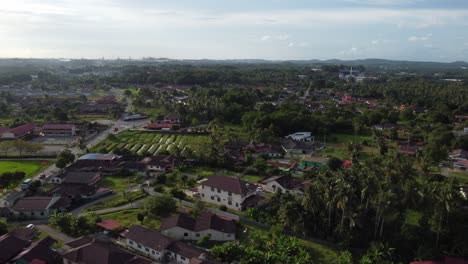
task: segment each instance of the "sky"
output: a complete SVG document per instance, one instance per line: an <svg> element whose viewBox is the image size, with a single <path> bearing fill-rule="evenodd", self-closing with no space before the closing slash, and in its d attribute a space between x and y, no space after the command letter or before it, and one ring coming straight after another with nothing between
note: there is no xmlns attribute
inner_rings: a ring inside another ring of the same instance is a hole
<svg viewBox="0 0 468 264"><path fill-rule="evenodd" d="M264 59L281 60L342 59L348 60L371 58L424 61L468 61L468 0L246 0L27 0L1 0L0 11L0 58L20 57L31 58L122 58L163 57L177 59Z"/></svg>

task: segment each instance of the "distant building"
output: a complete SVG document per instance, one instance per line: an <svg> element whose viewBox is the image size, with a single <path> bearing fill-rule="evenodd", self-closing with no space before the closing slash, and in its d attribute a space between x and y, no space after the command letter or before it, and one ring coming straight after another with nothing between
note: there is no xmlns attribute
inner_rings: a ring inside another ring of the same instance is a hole
<svg viewBox="0 0 468 264"><path fill-rule="evenodd" d="M311 132L296 132L296 133L286 136L286 138L291 139L295 141L306 142L312 142L314 141L314 137Z"/></svg>
<svg viewBox="0 0 468 264"><path fill-rule="evenodd" d="M180 122L181 121L179 116L174 114L170 115L168 115L164 116L163 121L164 123L179 124Z"/></svg>
<svg viewBox="0 0 468 264"><path fill-rule="evenodd" d="M34 123L30 123L28 124L27 124L10 129L7 130L1 133L0 138L6 140L15 140L22 139L30 135L32 135L36 126Z"/></svg>
<svg viewBox="0 0 468 264"><path fill-rule="evenodd" d="M291 193L298 195L304 195L307 185L308 187L308 182L292 177L288 175L282 175L276 176L269 177L260 181L259 183L262 184L263 189L269 192Z"/></svg>
<svg viewBox="0 0 468 264"><path fill-rule="evenodd" d="M41 129L41 133L46 136L75 136L76 134L76 126L73 124L44 124Z"/></svg>

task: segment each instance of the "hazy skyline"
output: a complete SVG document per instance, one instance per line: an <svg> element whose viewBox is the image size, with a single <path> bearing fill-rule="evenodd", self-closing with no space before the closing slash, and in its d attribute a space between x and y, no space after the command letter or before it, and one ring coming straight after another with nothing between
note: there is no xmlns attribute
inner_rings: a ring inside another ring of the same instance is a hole
<svg viewBox="0 0 468 264"><path fill-rule="evenodd" d="M22 0L3 0L0 9L0 57L23 57L46 58L59 57L72 58L161 57L195 59L333 59L352 59L375 58L428 61L445 61L468 60L468 1L458 0L334 0L325 1L247 0L230 1L200 0L196 1L122 0L48 0L44 1Z"/></svg>

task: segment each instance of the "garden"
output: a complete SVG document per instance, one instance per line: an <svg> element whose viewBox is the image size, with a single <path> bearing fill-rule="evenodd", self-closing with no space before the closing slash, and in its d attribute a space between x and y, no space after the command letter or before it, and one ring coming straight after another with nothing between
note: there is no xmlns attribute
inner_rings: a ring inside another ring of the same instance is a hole
<svg viewBox="0 0 468 264"><path fill-rule="evenodd" d="M193 135L169 134L158 132L134 131L126 131L117 135L113 135L96 145L92 150L94 152L108 153L118 149L120 150L125 149L133 153L142 155L147 153L154 155L167 151L171 153L176 149L183 151L188 148L195 152L201 152L208 144L209 140L208 136L202 135Z"/></svg>

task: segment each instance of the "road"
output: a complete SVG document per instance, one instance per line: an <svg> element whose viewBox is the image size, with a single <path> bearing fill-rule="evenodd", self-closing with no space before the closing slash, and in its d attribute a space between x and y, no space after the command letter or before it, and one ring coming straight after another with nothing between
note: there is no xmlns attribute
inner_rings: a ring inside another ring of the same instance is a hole
<svg viewBox="0 0 468 264"><path fill-rule="evenodd" d="M108 195L95 200L85 204L72 210L71 212L73 216L76 216L80 214L80 212L98 203L106 201L118 196L118 194L114 193L109 195Z"/></svg>

